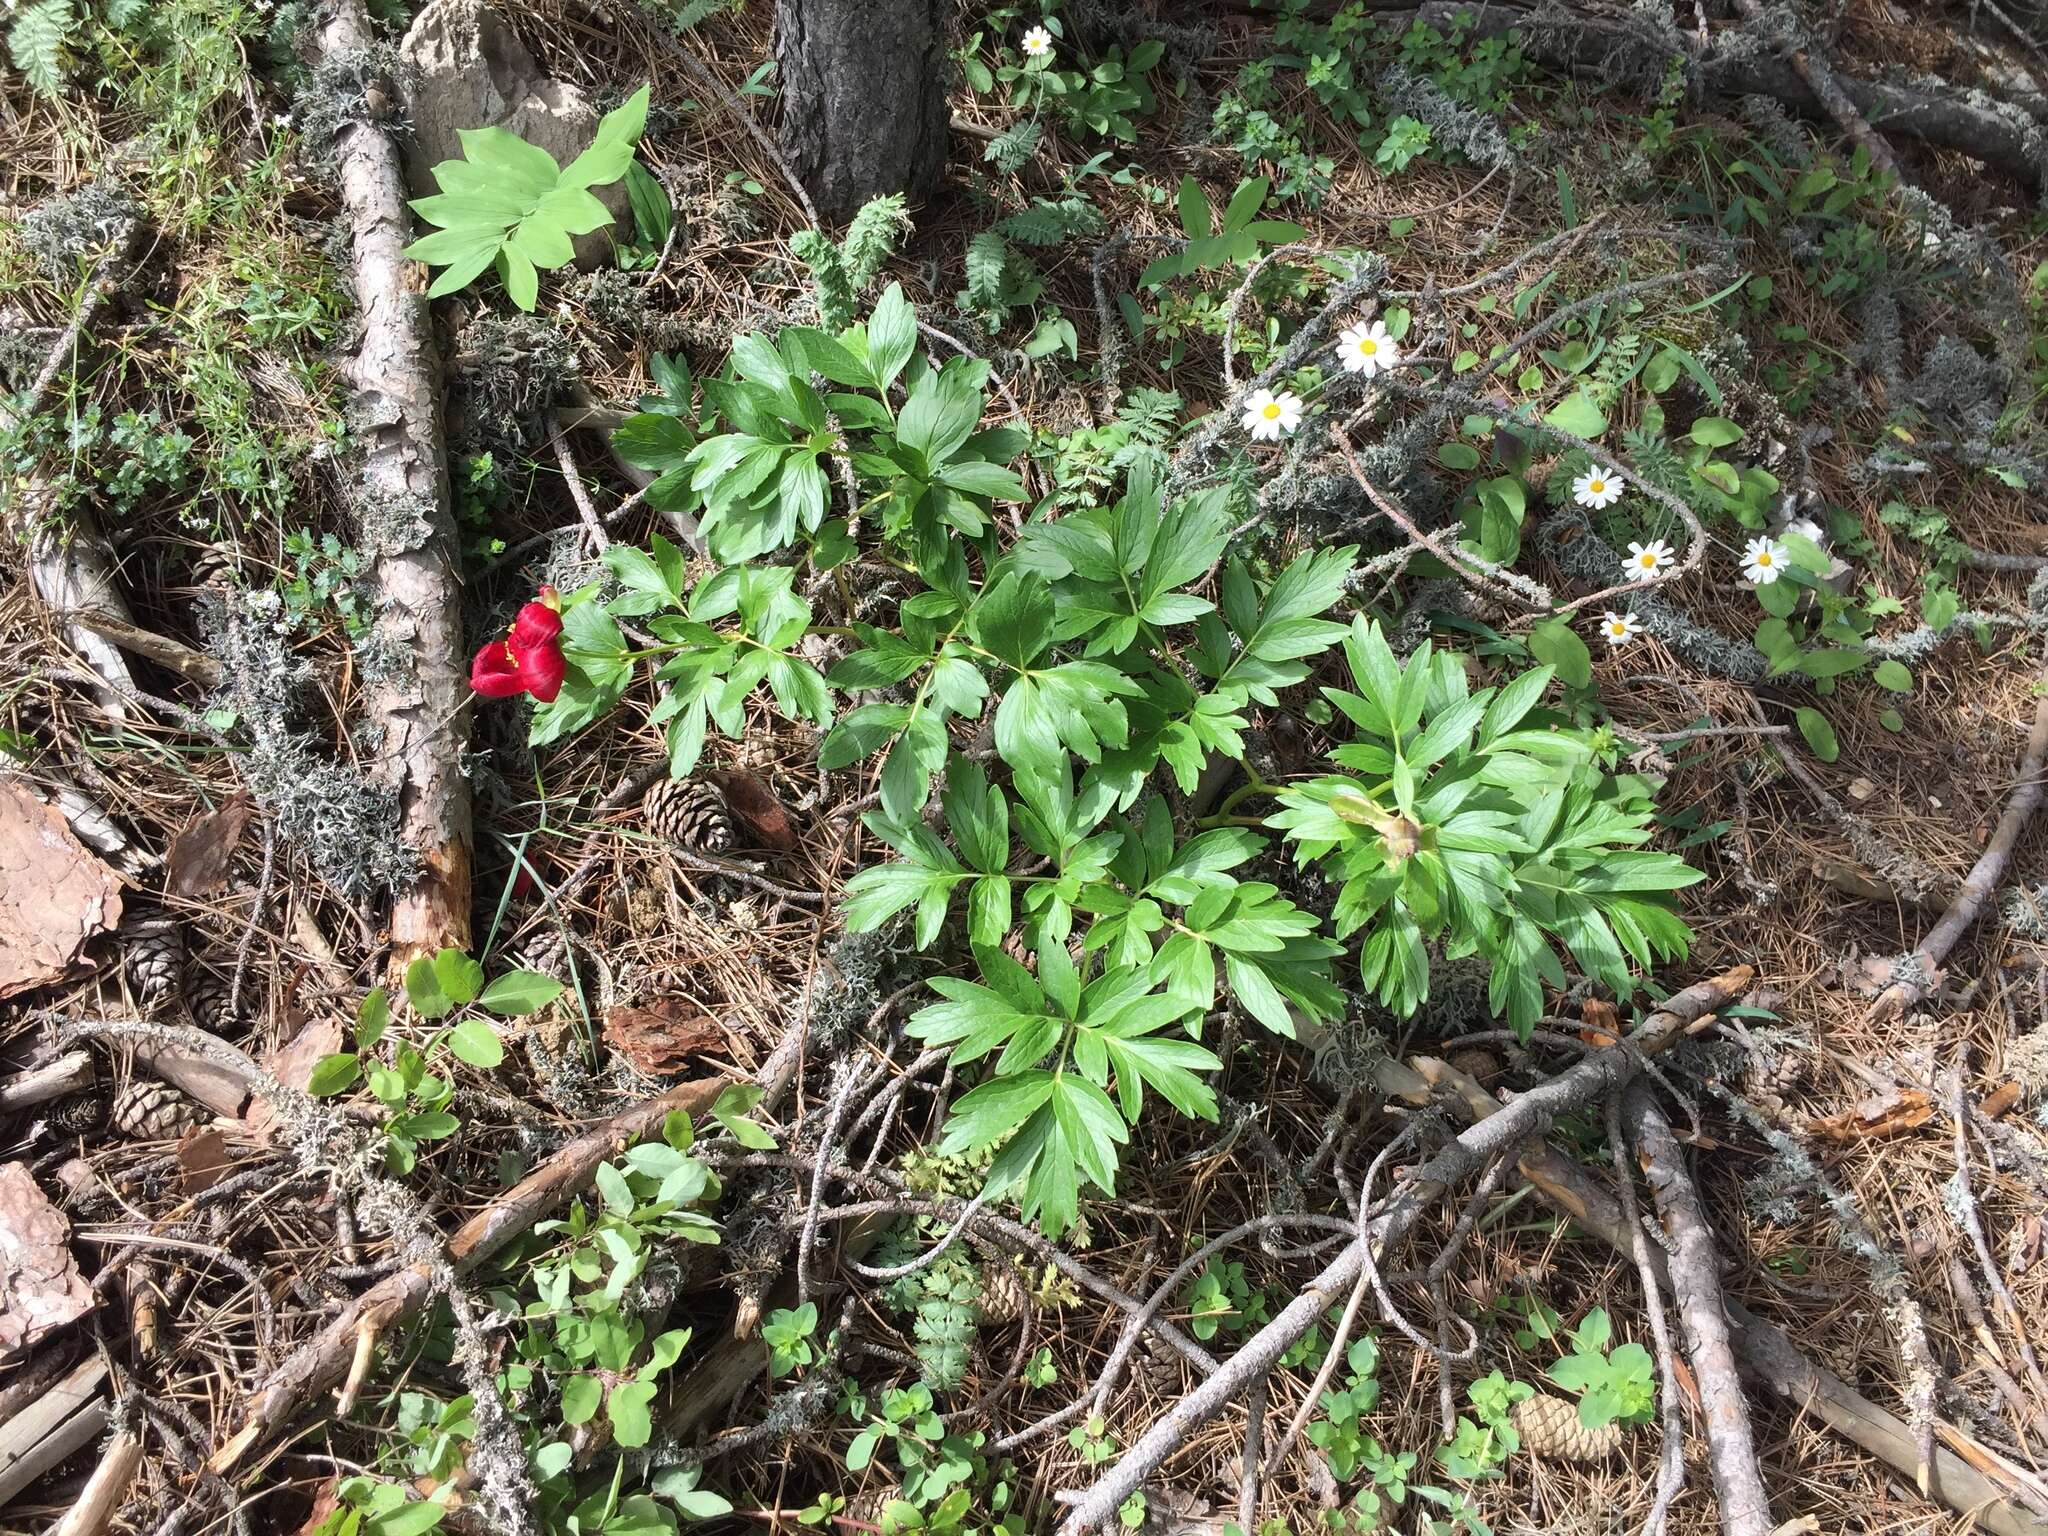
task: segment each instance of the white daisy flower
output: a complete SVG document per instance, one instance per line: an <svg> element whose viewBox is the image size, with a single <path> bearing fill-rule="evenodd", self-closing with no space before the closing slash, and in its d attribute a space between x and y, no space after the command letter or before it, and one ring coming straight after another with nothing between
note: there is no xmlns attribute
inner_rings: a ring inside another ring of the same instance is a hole
<svg viewBox="0 0 2048 1536"><path fill-rule="evenodd" d="M1043 24L1031 28L1024 33L1021 39L1021 47L1026 57L1034 59L1050 57L1053 49L1053 39L1049 30Z"/></svg>
<svg viewBox="0 0 2048 1536"><path fill-rule="evenodd" d="M1572 482L1574 500L1581 506L1593 509L1605 508L1619 499L1624 487L1624 480L1611 469L1595 465Z"/></svg>
<svg viewBox="0 0 2048 1536"><path fill-rule="evenodd" d="M1742 553L1743 576L1755 585L1768 585L1778 580L1787 559L1786 550L1766 535L1749 540Z"/></svg>
<svg viewBox="0 0 2048 1536"><path fill-rule="evenodd" d="M1345 371L1371 377L1398 364L1400 357L1400 346L1388 333L1383 322L1374 321L1371 325L1345 329L1340 333L1339 359Z"/></svg>
<svg viewBox="0 0 2048 1536"><path fill-rule="evenodd" d="M1642 627L1635 615L1608 611L1602 616L1601 633L1611 648L1618 648L1642 632Z"/></svg>
<svg viewBox="0 0 2048 1536"><path fill-rule="evenodd" d="M1267 389L1254 391L1245 403L1242 421L1243 427L1255 441L1275 441L1296 431L1302 419L1303 403L1299 396L1285 390L1277 394Z"/></svg>
<svg viewBox="0 0 2048 1536"><path fill-rule="evenodd" d="M1646 544L1631 541L1628 546L1629 550L1628 566L1631 577L1655 579L1676 563L1675 554L1665 540L1654 540Z"/></svg>

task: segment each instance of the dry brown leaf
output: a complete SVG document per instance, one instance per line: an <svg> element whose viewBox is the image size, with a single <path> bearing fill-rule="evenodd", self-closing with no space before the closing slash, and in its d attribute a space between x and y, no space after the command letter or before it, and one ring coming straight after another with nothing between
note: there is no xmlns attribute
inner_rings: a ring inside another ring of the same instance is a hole
<svg viewBox="0 0 2048 1536"><path fill-rule="evenodd" d="M175 1154L180 1170L179 1188L182 1197L189 1199L218 1183L231 1164L226 1133L216 1128L192 1128L180 1138Z"/></svg>
<svg viewBox="0 0 2048 1536"><path fill-rule="evenodd" d="M70 1251L70 1223L42 1192L25 1165L17 1162L0 1166L0 1356L34 1345L50 1332L88 1313L96 1302Z"/></svg>
<svg viewBox="0 0 2048 1536"><path fill-rule="evenodd" d="M1928 1095L1922 1090L1907 1088L1863 1101L1848 1111L1832 1116L1810 1120L1806 1128L1810 1133L1836 1140L1851 1140L1894 1135L1922 1126L1933 1117L1934 1109Z"/></svg>
<svg viewBox="0 0 2048 1536"><path fill-rule="evenodd" d="M726 1044L726 1033L721 1023L681 998L663 998L646 1008L628 1007L613 1008L604 1019L603 1040L649 1076L663 1076L680 1072L705 1051Z"/></svg>
<svg viewBox="0 0 2048 1536"><path fill-rule="evenodd" d="M114 871L75 838L57 807L44 805L18 783L0 783L0 999L60 978L77 962L87 941L119 923L121 903Z"/></svg>
<svg viewBox="0 0 2048 1536"><path fill-rule="evenodd" d="M1584 1027L1580 1032L1581 1039L1590 1044L1602 1046L1615 1044L1621 1038L1622 1030L1617 1009L1613 1004L1599 999L1587 998L1582 1005L1581 1014Z"/></svg>
<svg viewBox="0 0 2048 1536"><path fill-rule="evenodd" d="M2024 1090L2017 1080L2008 1080L1985 1097L1978 1106L1978 1112L1989 1119L1998 1119L2015 1107L2021 1099Z"/></svg>
<svg viewBox="0 0 2048 1536"><path fill-rule="evenodd" d="M264 1055L260 1063L285 1085L303 1090L309 1083L312 1070L323 1057L339 1052L344 1032L341 1023L330 1015L309 1020L289 1043ZM243 1119L251 1134L266 1140L275 1117L261 1095L252 1097Z"/></svg>
<svg viewBox="0 0 2048 1536"><path fill-rule="evenodd" d="M195 817L173 838L166 855L166 877L169 890L176 895L200 898L225 886L235 850L253 814L253 803L246 794L237 794L214 810Z"/></svg>
<svg viewBox="0 0 2048 1536"><path fill-rule="evenodd" d="M2027 1272L2038 1258L2043 1246L2044 1228L2039 1216L2029 1214L2023 1218L2014 1240L2007 1261L2008 1274L2015 1279Z"/></svg>
<svg viewBox="0 0 2048 1536"><path fill-rule="evenodd" d="M296 1536L316 1536L339 1505L338 1486L339 1474L332 1474L322 1483L314 1494L311 1511L298 1529Z"/></svg>
<svg viewBox="0 0 2048 1536"><path fill-rule="evenodd" d="M730 812L751 834L757 845L778 850L790 850L798 847L798 834L793 820L774 792L758 776L742 771L730 771L716 775L716 782Z"/></svg>

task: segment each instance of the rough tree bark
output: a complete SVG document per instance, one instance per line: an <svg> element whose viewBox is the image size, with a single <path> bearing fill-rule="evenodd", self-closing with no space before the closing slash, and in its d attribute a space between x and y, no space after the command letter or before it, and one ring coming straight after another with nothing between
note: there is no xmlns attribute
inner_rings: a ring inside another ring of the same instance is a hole
<svg viewBox="0 0 2048 1536"><path fill-rule="evenodd" d="M914 205L931 192L944 162L947 144L945 21L950 8L936 0L777 0L776 53L782 96L781 149L825 220L841 225L871 198L902 191Z"/></svg>
<svg viewBox="0 0 2048 1536"><path fill-rule="evenodd" d="M472 850L469 789L458 764L466 736L469 691L462 650L460 586L440 415L440 369L420 270L401 254L413 235L401 156L376 116L395 95L373 86L365 120L345 123L335 144L350 241L361 338L346 371L352 387L351 426L364 449L358 503L361 544L372 555L378 606L366 675L366 708L380 772L397 791L402 837L421 861L417 878L394 895L390 926L394 963L401 967L418 953L469 946ZM320 34L320 52L327 59L366 55L374 41L360 0L340 0Z"/></svg>

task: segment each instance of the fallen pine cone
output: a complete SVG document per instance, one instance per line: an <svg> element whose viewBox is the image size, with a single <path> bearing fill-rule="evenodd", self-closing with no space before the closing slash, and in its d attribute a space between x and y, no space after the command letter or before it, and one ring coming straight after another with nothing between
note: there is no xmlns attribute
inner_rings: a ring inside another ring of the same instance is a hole
<svg viewBox="0 0 2048 1536"><path fill-rule="evenodd" d="M1513 1406L1510 1419L1521 1437L1524 1449L1538 1460L1559 1460L1584 1463L1603 1460L1619 1448L1623 1437L1621 1427L1613 1422L1594 1429L1582 1424L1576 1404L1551 1395L1538 1393Z"/></svg>
<svg viewBox="0 0 2048 1536"><path fill-rule="evenodd" d="M884 1485L868 1489L855 1495L847 1504L843 1512L844 1517L861 1525L872 1526L879 1530L888 1504L901 1497L901 1489L894 1485Z"/></svg>
<svg viewBox="0 0 2048 1536"><path fill-rule="evenodd" d="M567 984L570 972L570 941L561 928L550 924L517 946L512 956L515 967L550 977Z"/></svg>
<svg viewBox="0 0 2048 1536"><path fill-rule="evenodd" d="M205 1123L210 1117L205 1109L166 1084L152 1080L135 1080L127 1084L115 1095L110 1114L112 1125L122 1134L137 1140L165 1140L176 1136L185 1130Z"/></svg>
<svg viewBox="0 0 2048 1536"><path fill-rule="evenodd" d="M984 1320L989 1324L1000 1325L1015 1321L1023 1315L1028 1302L1028 1294L1022 1278L1013 1264L1005 1260L991 1260L983 1265L981 1274L982 1288L979 1304Z"/></svg>
<svg viewBox="0 0 2048 1536"><path fill-rule="evenodd" d="M197 1028L224 1039L232 1039L240 1033L241 1018L238 1011L230 1008L230 986L227 980L210 971L194 968L188 970L188 978L184 991L184 1004Z"/></svg>
<svg viewBox="0 0 2048 1536"><path fill-rule="evenodd" d="M648 827L659 836L681 848L699 853L721 853L731 848L736 840L734 827L721 795L710 786L696 780L668 780L656 782L643 801L643 811Z"/></svg>
<svg viewBox="0 0 2048 1536"><path fill-rule="evenodd" d="M155 1004L170 994L177 985L183 957L183 943L173 919L160 915L146 915L123 923L121 930L121 962L137 998L145 1004Z"/></svg>

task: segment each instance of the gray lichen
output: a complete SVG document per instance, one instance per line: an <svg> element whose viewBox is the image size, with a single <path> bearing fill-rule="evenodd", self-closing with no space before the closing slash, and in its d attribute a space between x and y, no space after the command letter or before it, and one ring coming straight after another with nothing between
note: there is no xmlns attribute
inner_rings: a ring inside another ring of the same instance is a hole
<svg viewBox="0 0 2048 1536"><path fill-rule="evenodd" d="M239 766L250 792L270 816L280 845L300 851L327 884L346 899L363 900L409 881L418 874L418 855L401 840L397 793L328 758L314 735L299 726L301 700L314 683L311 665L295 648L291 626L274 592L231 593L223 603L206 602L201 619L209 650L222 664L222 680L211 703L214 710L230 712L250 742Z"/></svg>
<svg viewBox="0 0 2048 1536"><path fill-rule="evenodd" d="M582 368L572 337L552 320L530 315L504 316L485 311L476 315L457 335L453 361L453 406L450 412L450 446L456 454L467 457L489 453L511 464L545 440L551 428L549 413Z"/></svg>
<svg viewBox="0 0 2048 1536"><path fill-rule="evenodd" d="M1762 682L1768 675L1768 662L1754 646L1728 637L1692 619L1661 593L1647 589L1630 594L1630 607L1646 631L1657 636L1673 653L1699 671L1749 685ZM1594 587L1606 587L1628 579L1621 558L1595 533L1581 508L1568 506L1553 511L1540 525L1536 539L1545 556L1572 580Z"/></svg>
<svg viewBox="0 0 2048 1536"><path fill-rule="evenodd" d="M21 220L18 234L23 247L34 259L40 275L67 290L142 217L142 209L124 190L95 180L75 192L52 198L28 212Z"/></svg>

